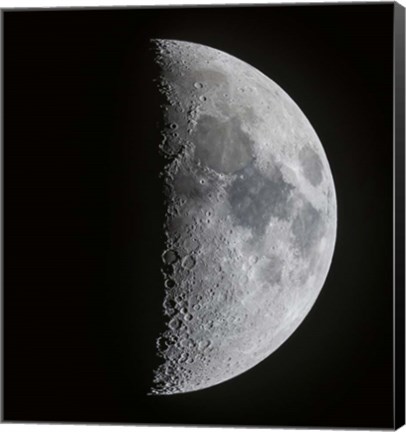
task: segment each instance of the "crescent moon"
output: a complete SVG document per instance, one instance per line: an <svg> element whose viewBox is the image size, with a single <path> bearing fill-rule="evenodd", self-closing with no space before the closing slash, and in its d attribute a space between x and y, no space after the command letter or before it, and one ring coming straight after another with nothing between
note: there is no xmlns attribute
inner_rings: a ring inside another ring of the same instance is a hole
<svg viewBox="0 0 406 432"><path fill-rule="evenodd" d="M195 43L171 40L154 40L157 62L161 69L160 90L167 102L163 109L165 123L160 148L167 162L163 173L167 207L165 225L166 245L161 259L165 288L163 310L166 320L166 329L157 339L157 352L162 361L155 371L151 394L165 395L194 391L214 386L247 371L269 356L291 336L312 308L324 284L332 259L336 236L337 215L334 182L326 155L319 139L303 112L282 88L254 67L222 51Z"/></svg>

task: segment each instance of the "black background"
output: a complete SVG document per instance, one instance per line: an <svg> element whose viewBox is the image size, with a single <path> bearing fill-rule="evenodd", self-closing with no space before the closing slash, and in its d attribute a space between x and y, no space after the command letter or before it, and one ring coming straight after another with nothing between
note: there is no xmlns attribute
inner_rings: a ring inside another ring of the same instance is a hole
<svg viewBox="0 0 406 432"><path fill-rule="evenodd" d="M392 4L371 5L238 7L4 12L4 344L4 420L91 422L315 426L338 427L392 427ZM160 272L163 209L159 172L162 163L157 153L160 100L151 78L157 74L147 40L155 37L186 40L215 47L250 63L279 84L296 101L313 125L327 153L335 181L338 204L338 236L332 265L325 285L313 309L296 332L277 351L259 365L236 378L206 390L175 396L146 396L153 375L155 339L163 325L161 318L162 284Z"/></svg>

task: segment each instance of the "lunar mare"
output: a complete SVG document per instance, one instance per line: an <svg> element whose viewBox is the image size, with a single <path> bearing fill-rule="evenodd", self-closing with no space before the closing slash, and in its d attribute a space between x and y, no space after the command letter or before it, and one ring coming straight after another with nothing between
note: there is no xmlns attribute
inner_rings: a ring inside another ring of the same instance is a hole
<svg viewBox="0 0 406 432"><path fill-rule="evenodd" d="M163 174L167 212L165 218L166 248L162 256L165 291L163 310L166 320L166 329L157 339L157 351L162 361L155 372L151 394L172 394L199 390L221 383L246 371L266 358L291 336L311 309L324 284L331 262L335 243L337 219L334 183L324 150L310 123L296 104L276 83L248 64L219 50L193 43L169 40L155 40L156 60L161 69L160 90L166 99L161 150L167 161Z"/></svg>

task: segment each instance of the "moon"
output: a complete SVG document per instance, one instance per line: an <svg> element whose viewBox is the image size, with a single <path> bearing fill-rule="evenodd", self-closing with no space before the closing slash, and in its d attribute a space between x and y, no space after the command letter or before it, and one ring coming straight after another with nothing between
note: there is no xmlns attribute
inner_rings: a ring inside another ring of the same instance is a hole
<svg viewBox="0 0 406 432"><path fill-rule="evenodd" d="M337 217L335 188L327 157L318 137L302 111L282 88L254 67L224 52L199 44L173 40L153 40L156 61L160 68L159 90L165 97L161 149L166 162L162 175L165 189L166 212L165 221L165 249L162 255L162 271L165 288L163 306L166 328L157 339L157 353L162 361L154 372L150 395L167 395L196 391L216 385L239 375L263 361L291 336L312 308L324 284L332 259L336 236Z"/></svg>

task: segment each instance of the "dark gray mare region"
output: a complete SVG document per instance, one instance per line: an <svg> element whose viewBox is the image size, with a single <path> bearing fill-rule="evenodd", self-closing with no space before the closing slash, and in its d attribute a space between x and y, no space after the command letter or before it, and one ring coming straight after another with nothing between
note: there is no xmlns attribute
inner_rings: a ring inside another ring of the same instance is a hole
<svg viewBox="0 0 406 432"><path fill-rule="evenodd" d="M228 198L234 215L240 225L251 228L258 235L263 235L272 216L281 219L288 220L290 216L290 211L289 198L294 187L285 181L278 167L274 166L273 172L271 178L265 177L253 164L249 164L238 172L238 176L230 186L228 192Z"/></svg>
<svg viewBox="0 0 406 432"><path fill-rule="evenodd" d="M246 166L252 159L252 149L253 143L249 136L241 129L241 122L236 116L227 120L223 120L207 115L203 115L199 118L193 138L196 147L195 152L196 158L203 164L219 173L230 174Z"/></svg>

